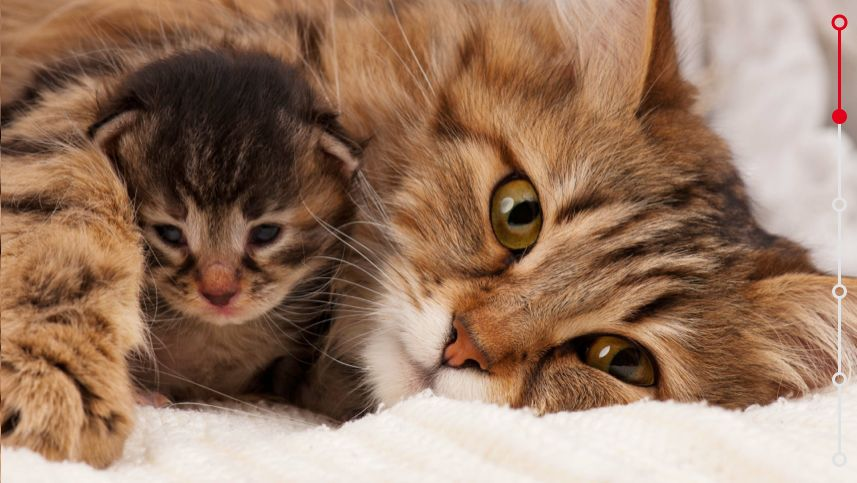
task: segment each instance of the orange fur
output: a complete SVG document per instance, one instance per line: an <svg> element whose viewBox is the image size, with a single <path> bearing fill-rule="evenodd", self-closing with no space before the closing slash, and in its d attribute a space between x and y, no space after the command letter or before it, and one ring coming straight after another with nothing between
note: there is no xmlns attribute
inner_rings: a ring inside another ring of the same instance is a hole
<svg viewBox="0 0 857 483"><path fill-rule="evenodd" d="M123 44L129 33L154 40L184 29L201 38L214 34L242 46L253 46L306 65L320 91L341 111L345 128L370 141L355 192L362 204L347 271L339 288L341 303L322 355L303 396L311 407L346 418L429 387L439 394L555 411L624 403L644 397L708 401L731 408L768 402L782 395L798 395L828 384L836 361L832 277L818 273L801 247L758 227L727 147L692 111L694 89L679 76L666 1L649 10L639 2L581 0L556 9L553 2L434 1L334 2L334 13L289 1L284 14L263 0L240 3L250 14L212 2L160 2L145 4L89 0L35 32L5 34L20 60L3 92L15 92L27 74L26 59L44 60L62 51L57 39L86 39L75 19L87 15L101 41ZM515 173L529 179L538 191L544 222L536 245L517 261L494 237L488 217L491 194L500 181ZM637 388L589 366L562 347L577 338L602 332L634 339L655 357L659 378L655 387ZM441 360L455 318L463 321L475 345L485 352L486 370L449 368ZM849 375L855 362L857 304L849 296L844 305L843 365ZM161 13L186 8L193 22ZM37 447L43 443L33 438L16 443Z"/></svg>

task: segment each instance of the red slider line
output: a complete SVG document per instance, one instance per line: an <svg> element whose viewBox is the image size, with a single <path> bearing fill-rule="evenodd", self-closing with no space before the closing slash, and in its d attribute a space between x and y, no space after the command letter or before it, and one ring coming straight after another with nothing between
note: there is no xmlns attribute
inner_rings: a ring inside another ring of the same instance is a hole
<svg viewBox="0 0 857 483"><path fill-rule="evenodd" d="M831 22L832 26L837 32L837 109L832 112L832 119L834 123L841 125L845 123L847 119L847 113L842 107L842 32L847 26L848 22L846 17L842 14L838 14L833 17Z"/></svg>
<svg viewBox="0 0 857 483"><path fill-rule="evenodd" d="M837 62L838 74L837 80L838 82L838 87L837 91L838 99L837 108L840 109L842 108L842 68L841 64L842 56L842 30L837 30L838 36Z"/></svg>

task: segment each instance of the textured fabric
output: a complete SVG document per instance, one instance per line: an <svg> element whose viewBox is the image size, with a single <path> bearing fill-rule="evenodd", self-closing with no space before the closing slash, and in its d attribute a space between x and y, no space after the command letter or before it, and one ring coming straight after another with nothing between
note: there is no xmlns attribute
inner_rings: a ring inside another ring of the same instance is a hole
<svg viewBox="0 0 857 483"><path fill-rule="evenodd" d="M845 437L843 444L853 457L846 467L834 467L831 457L836 448L836 393L828 392L798 401L782 401L740 412L697 404L645 401L629 405L538 417L526 411L451 400L423 395L336 429L322 426L304 429L316 419L285 407L251 412L142 408L123 459L105 472L78 463L48 463L29 451L3 449L2 467L4 483L76 481L95 482L283 481L306 482L331 481L375 482L390 481L502 482L553 481L702 481L857 482L857 384L843 388Z"/></svg>
<svg viewBox="0 0 857 483"><path fill-rule="evenodd" d="M27 450L2 450L3 482L310 481L754 481L857 482L857 386L851 384L843 393L844 449L851 459L843 469L830 463L836 447L836 392L828 392L800 401L781 402L736 413L704 405L651 402L536 418L528 412L422 396L334 430L320 417L285 407L217 409L140 409L135 432L127 443L123 459L104 472L80 464L47 462ZM737 161L757 201L762 222L773 231L789 235L811 247L815 258L827 269L834 269L835 219L829 205L835 193L835 129L830 122L834 82L829 70L831 4L845 4L828 0L678 0L676 16L686 74L701 85L701 109L733 146ZM857 149L845 134L845 195L852 203L845 217L845 272L857 275Z"/></svg>

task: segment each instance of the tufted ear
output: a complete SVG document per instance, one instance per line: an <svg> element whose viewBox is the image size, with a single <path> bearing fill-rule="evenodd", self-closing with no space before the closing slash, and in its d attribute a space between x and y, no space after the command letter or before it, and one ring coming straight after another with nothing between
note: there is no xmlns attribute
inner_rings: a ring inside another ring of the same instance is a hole
<svg viewBox="0 0 857 483"><path fill-rule="evenodd" d="M758 367L765 367L763 377L782 394L789 392L800 394L812 389L830 385L832 376L837 372L837 300L832 293L838 279L834 276L799 273L791 273L753 282L747 292L747 298L750 303L750 331L754 335L753 348L760 356ZM842 298L842 370L850 378L852 369L857 368L857 296L857 278L843 278L843 284L852 290L852 294Z"/></svg>
<svg viewBox="0 0 857 483"><path fill-rule="evenodd" d="M681 79L671 19L669 0L584 0L578 1L556 0L559 13L560 27L565 29L570 41L577 52L582 81L581 87L586 93L582 98L595 99L602 103L598 108L616 112L634 113L638 116L656 108L667 107L688 107L692 101L692 88Z"/></svg>
<svg viewBox="0 0 857 483"><path fill-rule="evenodd" d="M359 143L351 138L338 121L334 114L323 114L318 116L317 121L318 126L323 130L319 142L319 148L326 156L330 160L337 164L336 170L345 176L346 179L350 178L360 166L360 156L364 147Z"/></svg>
<svg viewBox="0 0 857 483"><path fill-rule="evenodd" d="M639 100L638 115L659 107L687 107L691 100L691 92L687 85L681 78L673 28L670 4L669 0L649 0L647 10L643 60L644 72L638 80L637 92Z"/></svg>

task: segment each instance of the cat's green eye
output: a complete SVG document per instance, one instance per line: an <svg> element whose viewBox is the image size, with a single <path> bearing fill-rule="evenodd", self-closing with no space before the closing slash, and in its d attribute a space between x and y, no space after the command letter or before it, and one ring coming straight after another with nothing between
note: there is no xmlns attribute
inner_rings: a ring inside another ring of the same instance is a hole
<svg viewBox="0 0 857 483"><path fill-rule="evenodd" d="M655 382L655 369L650 355L646 350L630 340L621 337L606 335L591 337L583 347L580 354L582 361L588 365L608 373L620 380L627 383L639 386L652 386Z"/></svg>
<svg viewBox="0 0 857 483"><path fill-rule="evenodd" d="M534 186L526 179L511 179L501 184L495 189L491 202L490 214L493 231L499 242L508 249L514 251L523 251L534 245L539 235L542 224L542 216L538 196Z"/></svg>

